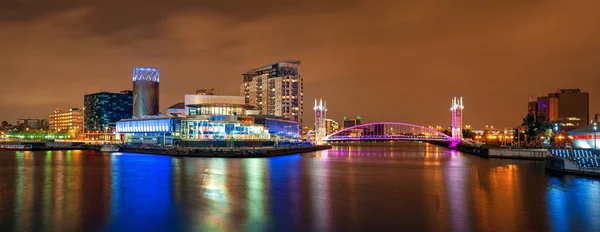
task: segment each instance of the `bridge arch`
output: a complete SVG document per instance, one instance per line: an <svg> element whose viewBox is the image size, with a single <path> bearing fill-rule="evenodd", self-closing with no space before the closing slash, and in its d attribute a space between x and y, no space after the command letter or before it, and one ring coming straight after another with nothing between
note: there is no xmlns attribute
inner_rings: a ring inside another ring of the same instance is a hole
<svg viewBox="0 0 600 232"><path fill-rule="evenodd" d="M424 126L400 122L373 122L375 123L370 123L358 125L341 130L328 135L323 138L324 141L360 141L383 140L409 140L432 141L452 141L452 137L433 129Z"/></svg>

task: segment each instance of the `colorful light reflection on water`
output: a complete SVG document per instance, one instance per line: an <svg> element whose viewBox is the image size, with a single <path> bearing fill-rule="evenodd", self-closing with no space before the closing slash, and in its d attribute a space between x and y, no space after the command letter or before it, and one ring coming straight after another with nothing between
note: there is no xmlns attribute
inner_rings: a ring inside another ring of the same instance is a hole
<svg viewBox="0 0 600 232"><path fill-rule="evenodd" d="M424 144L407 144L384 147L337 147L328 151L265 159L177 158L126 153L108 153L76 151L34 152L0 152L0 231L28 230L79 231L130 231L134 230L153 231L336 231L343 230L480 231L492 230L497 231L600 231L600 180L591 178L553 174L542 169L543 164L531 161L487 160Z"/></svg>

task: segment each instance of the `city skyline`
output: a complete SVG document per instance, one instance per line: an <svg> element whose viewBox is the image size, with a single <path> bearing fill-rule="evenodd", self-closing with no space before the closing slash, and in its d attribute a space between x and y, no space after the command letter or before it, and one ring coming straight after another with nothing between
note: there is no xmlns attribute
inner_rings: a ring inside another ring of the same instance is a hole
<svg viewBox="0 0 600 232"><path fill-rule="evenodd" d="M595 63L600 56L598 17L593 11L600 3L592 2L585 6L566 2L552 3L462 3L403 4L394 2L340 1L297 3L292 7L275 4L271 1L242 2L231 8L214 2L196 5L195 1L175 1L167 8L144 1L147 11L136 11L137 2L93 1L81 5L57 4L50 6L9 0L0 14L0 30L8 32L0 34L0 69L3 77L0 89L0 119L14 123L17 118L44 118L56 108L83 107L83 95L102 90L112 92L131 89L131 68L138 66L151 66L161 69L160 112L165 113L165 108L180 101L184 94L192 93L197 89L214 87L225 95L239 95L240 74L249 69L280 60L296 59L304 62L300 68L305 84L305 99L323 98L328 101L329 117L339 122L344 115L352 117L360 115L367 121L395 121L426 125L451 125L448 99L454 96L463 96L465 105L464 124L482 127L487 124L499 127L517 126L528 112L526 107L530 94L535 97L563 88L578 88L590 93L590 117L600 110L598 106L600 87L597 76L600 72ZM309 108L305 108L305 126L313 122ZM260 30L262 36L247 36ZM122 7L106 8L111 4Z"/></svg>

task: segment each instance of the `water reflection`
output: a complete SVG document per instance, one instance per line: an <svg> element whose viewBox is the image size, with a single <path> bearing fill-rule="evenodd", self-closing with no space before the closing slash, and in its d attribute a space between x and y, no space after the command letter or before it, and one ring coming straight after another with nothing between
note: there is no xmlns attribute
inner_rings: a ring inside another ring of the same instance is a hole
<svg viewBox="0 0 600 232"><path fill-rule="evenodd" d="M418 231L520 231L600 231L600 180L591 178L552 174L539 168L541 164L531 161L489 160L464 155L434 146L422 144L412 144L408 146L370 147L337 147L328 151L263 159L214 159L178 158L121 153L112 154L80 151L32 152L0 152L0 231L28 230L73 231L280 231L300 230L305 231L371 230Z"/></svg>
<svg viewBox="0 0 600 232"><path fill-rule="evenodd" d="M265 175L267 168L265 165L265 159L256 159L254 158L245 160L243 164L247 182L247 197L248 205L246 225L247 225L247 230L256 231L261 231L265 229L264 226L266 214L265 209L266 200L265 197L266 196Z"/></svg>

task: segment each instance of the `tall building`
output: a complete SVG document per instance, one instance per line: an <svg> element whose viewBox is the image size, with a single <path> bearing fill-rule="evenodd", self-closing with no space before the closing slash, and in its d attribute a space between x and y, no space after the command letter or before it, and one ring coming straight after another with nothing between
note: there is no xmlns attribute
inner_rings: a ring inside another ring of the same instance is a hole
<svg viewBox="0 0 600 232"><path fill-rule="evenodd" d="M115 93L107 92L94 93L85 95L84 100L84 128L86 132L99 131L106 132L112 130L115 126L117 121L124 119L131 118L133 110L133 92L129 90Z"/></svg>
<svg viewBox="0 0 600 232"><path fill-rule="evenodd" d="M537 101L529 103L530 108L535 103L537 104L537 111L535 112L535 116L544 115L546 119L552 122L558 122L563 129L568 130L574 129L583 126L588 125L590 121L589 110L589 93L583 92L579 89L559 89L554 93L550 93L546 96L538 97ZM533 114L532 110L529 109L529 113Z"/></svg>
<svg viewBox="0 0 600 232"><path fill-rule="evenodd" d="M133 71L133 117L140 118L146 116L153 116L159 114L159 85L160 73L159 69L150 67L136 67Z"/></svg>
<svg viewBox="0 0 600 232"><path fill-rule="evenodd" d="M282 61L267 65L248 71L243 74L243 82L241 86L241 92L245 99L246 104L257 108L259 114L279 116L285 116L298 123L302 128L303 118L303 80L299 72L299 66L302 61L291 60L293 61Z"/></svg>
<svg viewBox="0 0 600 232"><path fill-rule="evenodd" d="M55 131L73 131L78 132L83 130L84 122L84 113L82 109L78 108L71 108L68 110L57 109L49 114L49 129Z"/></svg>

